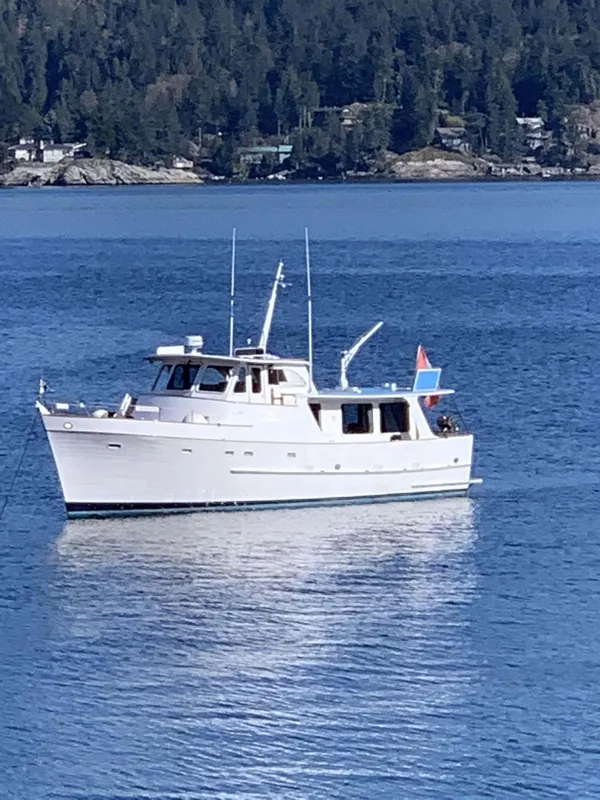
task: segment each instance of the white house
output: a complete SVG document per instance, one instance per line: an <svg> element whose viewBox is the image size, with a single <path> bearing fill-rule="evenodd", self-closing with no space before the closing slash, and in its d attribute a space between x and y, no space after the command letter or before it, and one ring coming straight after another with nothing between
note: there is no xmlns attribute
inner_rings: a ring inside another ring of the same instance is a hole
<svg viewBox="0 0 600 800"><path fill-rule="evenodd" d="M544 120L540 117L517 117L516 122L522 132L525 143L530 151L534 152L543 148L547 140L551 138L551 133L545 129L545 125Z"/></svg>
<svg viewBox="0 0 600 800"><path fill-rule="evenodd" d="M29 162L36 160L37 145L34 139L30 138L21 137L18 144L10 146L8 150L11 160Z"/></svg>
<svg viewBox="0 0 600 800"><path fill-rule="evenodd" d="M42 140L39 144L38 155L38 160L44 163L57 163L65 159L74 157L75 153L85 147L85 143L76 144L72 143L56 144L52 141L46 142Z"/></svg>
<svg viewBox="0 0 600 800"><path fill-rule="evenodd" d="M79 151L85 147L85 143L73 143L55 144L52 140L48 141L41 140L37 143L33 138L21 137L18 144L13 145L8 148L9 158L15 161L26 162L40 162L49 164L58 163L66 158L72 158Z"/></svg>
<svg viewBox="0 0 600 800"><path fill-rule="evenodd" d="M171 163L172 168L177 169L192 170L194 165L193 161L184 157L180 156L173 156Z"/></svg>

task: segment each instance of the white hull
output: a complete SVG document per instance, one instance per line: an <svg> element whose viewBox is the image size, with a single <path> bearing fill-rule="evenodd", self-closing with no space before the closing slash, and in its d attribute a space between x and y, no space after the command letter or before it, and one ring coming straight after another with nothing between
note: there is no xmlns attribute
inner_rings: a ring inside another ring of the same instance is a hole
<svg viewBox="0 0 600 800"><path fill-rule="evenodd" d="M55 460L69 516L196 510L214 510L406 499L444 495L466 494L470 485L473 439L470 434L401 441L378 441L324 442L252 441L253 428L119 419L73 418L56 414L43 416Z"/></svg>

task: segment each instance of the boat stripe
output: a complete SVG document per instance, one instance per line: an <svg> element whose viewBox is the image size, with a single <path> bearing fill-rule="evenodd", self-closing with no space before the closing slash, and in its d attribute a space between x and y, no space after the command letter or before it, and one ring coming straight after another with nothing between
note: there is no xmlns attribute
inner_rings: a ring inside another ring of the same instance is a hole
<svg viewBox="0 0 600 800"><path fill-rule="evenodd" d="M391 474L407 474L437 471L446 471L454 469L470 469L471 465L466 462L463 464L455 464L431 467L421 467L413 469L408 469L404 468L400 469L343 470L327 469L302 470L298 469L280 470L265 468L231 468L230 473L235 474L280 475L305 475L309 476L326 475L365 475L373 476Z"/></svg>
<svg viewBox="0 0 600 800"><path fill-rule="evenodd" d="M66 502L66 508L68 517L103 517L107 516L182 513L188 513L198 511L234 511L303 508L313 506L334 506L373 503L395 502L446 497L466 496L469 488L463 484L460 488L437 489L433 488L429 491L408 492L401 494L320 499L302 499L290 501L271 500L267 501L210 502L198 503L82 503Z"/></svg>

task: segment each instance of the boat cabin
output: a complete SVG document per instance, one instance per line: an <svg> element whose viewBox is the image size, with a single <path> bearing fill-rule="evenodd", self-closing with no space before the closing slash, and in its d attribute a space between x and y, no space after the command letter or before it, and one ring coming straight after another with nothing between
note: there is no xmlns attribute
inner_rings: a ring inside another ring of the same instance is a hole
<svg viewBox="0 0 600 800"><path fill-rule="evenodd" d="M159 362L161 366L152 388L152 395L184 396L242 403L251 403L271 405L296 405L299 397L306 397L314 388L310 377L309 362L297 359L285 359L262 352L259 348L239 348L232 357L205 354L197 347L191 352L186 352L186 345L158 349L156 355L150 357L150 361Z"/></svg>
<svg viewBox="0 0 600 800"><path fill-rule="evenodd" d="M322 431L334 435L341 434L345 437L368 437L381 434L392 435L398 440L411 438L411 428L414 435L414 421L409 402L405 397L381 395L381 390L374 389L371 394L362 391L360 398L347 392L334 392L311 397L309 401L309 406Z"/></svg>
<svg viewBox="0 0 600 800"><path fill-rule="evenodd" d="M288 359L264 353L260 348L239 348L232 357L204 354L198 346L190 352L188 346L158 347L158 351L148 359L161 365L150 394L140 398L133 412L134 417L175 419L193 422L220 420L222 425L233 411L231 404L238 404L239 410L248 405L296 407L298 414L289 423L308 433L311 429L320 436L339 441L399 441L434 437L438 432L432 430L420 402L425 393L408 389L399 389L393 384L375 388L348 387L318 392L311 380L309 361ZM193 412L182 415L182 398L197 400ZM451 394L452 390L437 389L438 394ZM154 412L148 417L146 411Z"/></svg>

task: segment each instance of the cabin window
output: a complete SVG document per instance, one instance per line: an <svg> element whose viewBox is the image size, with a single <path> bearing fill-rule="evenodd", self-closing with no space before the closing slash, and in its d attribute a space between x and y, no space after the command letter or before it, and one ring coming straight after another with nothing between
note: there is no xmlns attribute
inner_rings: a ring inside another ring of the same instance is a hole
<svg viewBox="0 0 600 800"><path fill-rule="evenodd" d="M283 373L284 378L280 378L280 382L284 381L283 380L291 386L298 387L306 387L307 383L305 376L296 370L289 368L284 371L279 369L279 372Z"/></svg>
<svg viewBox="0 0 600 800"><path fill-rule="evenodd" d="M153 392L159 392L163 391L167 388L167 384L171 367L167 365L163 364L160 369L153 384L152 389Z"/></svg>
<svg viewBox="0 0 600 800"><path fill-rule="evenodd" d="M380 403L381 423L381 433L408 433L410 428L409 411L408 404L404 401L397 401L386 403Z"/></svg>
<svg viewBox="0 0 600 800"><path fill-rule="evenodd" d="M246 393L246 379L247 375L245 367L241 367L239 371L237 380L235 384L234 391L236 393Z"/></svg>
<svg viewBox="0 0 600 800"><path fill-rule="evenodd" d="M285 372L281 369L270 367L268 370L268 381L270 385L278 385L286 382Z"/></svg>
<svg viewBox="0 0 600 800"><path fill-rule="evenodd" d="M262 390L261 381L261 368L252 368L251 372L252 384L252 393L256 394L260 394Z"/></svg>
<svg viewBox="0 0 600 800"><path fill-rule="evenodd" d="M320 420L321 412L321 405L317 403L309 403L309 407L319 427L321 426L321 418Z"/></svg>
<svg viewBox="0 0 600 800"><path fill-rule="evenodd" d="M174 367L167 385L167 390L184 391L188 390L193 386L199 369L199 365L193 365L188 363L184 364L180 363Z"/></svg>
<svg viewBox="0 0 600 800"><path fill-rule="evenodd" d="M231 373L230 368L222 366L208 365L204 370L201 376L199 387L199 391L210 392L216 392L221 393L225 391L229 377Z"/></svg>
<svg viewBox="0 0 600 800"><path fill-rule="evenodd" d="M348 434L363 434L372 432L372 414L373 408L372 404L367 404L363 403L359 404L354 403L352 404L341 404L343 433Z"/></svg>

